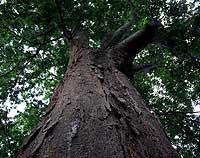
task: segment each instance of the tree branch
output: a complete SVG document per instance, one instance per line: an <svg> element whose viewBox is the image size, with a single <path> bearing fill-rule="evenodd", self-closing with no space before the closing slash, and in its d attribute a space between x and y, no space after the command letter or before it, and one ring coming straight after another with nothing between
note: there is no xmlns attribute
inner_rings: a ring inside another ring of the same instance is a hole
<svg viewBox="0 0 200 158"><path fill-rule="evenodd" d="M151 24L147 25L143 28L144 29L138 31L127 38L118 44L118 48L123 49L125 51L130 52L135 55L141 50L148 44L151 43L152 40L157 30L157 25Z"/></svg>
<svg viewBox="0 0 200 158"><path fill-rule="evenodd" d="M8 75L19 67L20 67L21 63L24 62L23 65L23 67L26 67L31 60L39 54L39 50L40 51L42 46L47 44L51 42L59 40L59 39L63 37L61 36L58 37L53 39L52 39L48 41L45 41L39 44L39 46L36 51L36 53L31 56L28 57L23 60L18 61L16 65L10 70L4 73L5 74L0 74L0 78Z"/></svg>
<svg viewBox="0 0 200 158"><path fill-rule="evenodd" d="M61 36L54 38L48 41L42 42L44 43L38 43L42 46L43 45L45 45L51 42L56 41L62 38L63 36L61 34Z"/></svg>
<svg viewBox="0 0 200 158"><path fill-rule="evenodd" d="M58 40L64 36L60 36L56 38L52 39L48 41L42 42L44 43L38 42L33 42L19 35L12 30L8 27L6 27L9 32L14 36L17 38L22 39L23 39L28 42L32 45L41 45L39 44L44 45L50 43L50 42ZM37 36L47 36L48 34L49 33L55 29L56 28L52 28L44 32L41 32L38 34L39 33L35 33L39 35Z"/></svg>
<svg viewBox="0 0 200 158"><path fill-rule="evenodd" d="M179 111L169 111L167 112L163 112L159 113L161 112L156 112L156 115L160 116L164 116L163 115L167 117L167 116L171 115L176 116L181 116L179 115L183 116L189 120L195 123L196 123L200 124L200 122L198 118L197 119L193 119L190 117L191 116L186 114L200 114L200 111L194 111L196 112L189 111L185 112Z"/></svg>
<svg viewBox="0 0 200 158"><path fill-rule="evenodd" d="M50 27L49 29L42 32L37 32L35 33L39 36L47 35L47 34L52 32L52 31L56 30L56 27Z"/></svg>
<svg viewBox="0 0 200 158"><path fill-rule="evenodd" d="M137 18L137 14L133 14L124 25L123 25L114 32L110 40L111 41L106 42L108 43L101 48L104 50L109 47L113 46L119 42L125 35L126 34L130 33L131 29L133 25L136 20L135 19Z"/></svg>
<svg viewBox="0 0 200 158"><path fill-rule="evenodd" d="M55 1L57 8L59 16L61 26L60 24L60 26L63 33L64 40L68 43L72 38L71 32L67 29L64 22L64 18L62 12L63 11L62 6L61 6L59 1L57 0L55 0Z"/></svg>
<svg viewBox="0 0 200 158"><path fill-rule="evenodd" d="M189 52L188 44L184 41L182 39L182 41L176 37L172 36L172 37L167 36L169 35L165 35L168 33L163 30L160 30L159 32L152 41L152 43L160 46L160 47L169 49L171 51L172 55L176 56L177 58L190 59L193 61L200 61L200 56L196 55L193 55L193 54ZM180 42L183 43L185 49L184 50L180 50L176 51L178 50L176 49Z"/></svg>
<svg viewBox="0 0 200 158"><path fill-rule="evenodd" d="M155 24L148 24L142 29L133 34L124 40L122 41L113 48L110 55L114 63L117 67L123 65L124 63L124 65L131 62L138 52L142 50L147 44L151 43L152 40L158 28L159 27Z"/></svg>
<svg viewBox="0 0 200 158"><path fill-rule="evenodd" d="M133 70L134 72L143 71L146 73L150 72L150 71L159 67L160 66L149 63L146 63L144 64L134 64L133 66Z"/></svg>
<svg viewBox="0 0 200 158"><path fill-rule="evenodd" d="M200 124L200 121L191 119L189 119L190 121Z"/></svg>
<svg viewBox="0 0 200 158"><path fill-rule="evenodd" d="M191 111L185 111L187 112L179 111L169 111L165 112L160 112L156 114L161 115L181 115L194 114L198 114L199 113L200 115L200 111L193 111L195 112Z"/></svg>
<svg viewBox="0 0 200 158"><path fill-rule="evenodd" d="M41 46L39 46L38 49L37 49L35 54L33 54L30 58L30 56L26 58L23 60L18 61L16 65L10 70L4 73L5 74L0 74L0 78L8 75L14 71L19 67L20 67L22 62L24 62L22 66L25 67L26 67L31 60L38 55L41 48ZM19 72L21 72L25 69L21 69L21 71Z"/></svg>
<svg viewBox="0 0 200 158"><path fill-rule="evenodd" d="M12 72L18 67L19 67L19 66L21 62L21 61L22 60L18 61L16 65L10 70L4 73L5 74L0 74L0 78L8 75Z"/></svg>
<svg viewBox="0 0 200 158"><path fill-rule="evenodd" d="M188 52L183 54L177 55L178 58L181 58L188 59L188 58L192 60L193 61L199 61L200 63L200 56L191 54L191 53Z"/></svg>

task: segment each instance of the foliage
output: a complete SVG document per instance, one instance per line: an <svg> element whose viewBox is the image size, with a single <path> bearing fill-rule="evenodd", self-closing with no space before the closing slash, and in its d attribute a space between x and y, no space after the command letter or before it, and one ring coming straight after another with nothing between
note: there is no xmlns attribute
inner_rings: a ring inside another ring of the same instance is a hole
<svg viewBox="0 0 200 158"><path fill-rule="evenodd" d="M63 39L62 32L63 26L73 31L83 29L89 33L90 41L90 45L97 48L105 33L114 31L120 26L133 14L135 18L135 24L132 29L133 32L141 28L152 19L156 19L162 24L163 40L160 45L150 45L141 52L133 62L138 64L145 63L152 63L158 67L149 73L140 71L134 74L133 81L149 106L157 114L164 126L164 127L181 157L187 158L200 156L200 144L199 140L200 136L199 128L200 120L199 116L193 114L195 106L199 105L200 87L200 52L200 6L198 1L174 0L169 1L161 0L131 0L129 1L121 0L34 0L30 1L26 0L8 0L0 3L0 101L1 105L0 116L0 157L8 157L12 158L16 157L16 151L30 131L38 121L48 103L48 101L56 84L62 77L67 68L68 60L68 46ZM16 117L9 117L9 111L21 104L26 104L25 111L17 113ZM9 99L9 105L6 103Z"/></svg>

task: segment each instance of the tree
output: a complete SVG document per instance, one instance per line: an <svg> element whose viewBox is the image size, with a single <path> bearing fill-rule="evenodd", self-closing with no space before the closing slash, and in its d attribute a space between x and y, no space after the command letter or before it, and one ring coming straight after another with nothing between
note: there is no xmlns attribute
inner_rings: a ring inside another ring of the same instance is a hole
<svg viewBox="0 0 200 158"><path fill-rule="evenodd" d="M153 115L148 111L138 93L131 85L127 77L121 72L125 71L121 67L127 68L127 63L130 63L132 59L146 44L150 42L156 29L154 25L147 25L144 29L129 37L112 47L109 47L116 37L119 38L118 33L125 32L121 29L128 29L124 26L114 33L111 39L107 41L98 49L94 49L88 48L89 44L88 39L83 32L78 33L74 36L70 36L67 32L65 35L70 44L70 59L67 72L64 78L55 90L49 109L40 123L29 138L22 147L20 153L21 157L52 157L143 157L175 157L175 153L159 123Z"/></svg>
<svg viewBox="0 0 200 158"><path fill-rule="evenodd" d="M155 111L162 119L169 115L178 114L178 118L169 117L165 120L170 126L170 119L174 125L178 119L185 119L188 113L193 113L191 99L198 101L198 79L199 65L198 48L199 34L198 30L199 8L183 1L178 2L172 1L168 2L158 1L156 5L152 2L90 1L8 1L1 5L2 16L1 21L3 25L1 36L5 36L2 40L4 51L1 57L9 57L2 67L5 72L1 76L2 80L2 103L9 96L11 101L20 103L19 94L24 98L30 98L42 92L39 86L44 85L50 88L66 69L68 62L68 69L62 80L55 89L46 113L22 147L20 151L21 157L131 157L175 157L175 153L158 120L148 109L136 89L132 86L131 81L135 81L137 88L145 94L149 87L141 86L142 81L148 80L144 74L137 74L141 69L145 72L157 69L154 74L158 73L161 80L165 82L165 87L160 91L164 92L166 87L168 94L164 94L160 97L154 98L147 93L146 97L150 104L154 105ZM156 52L166 57L155 65L151 63L145 64L145 59L154 62L155 58L140 58L141 52L145 48L144 54L148 49L148 54ZM187 92L188 88L180 89L191 83L194 87L191 91L197 90L192 97L186 96L191 93ZM26 103L36 104L39 108L44 108L44 102L34 99ZM198 156L198 150L199 146L197 142L192 150L194 156ZM39 91L25 91L34 85ZM169 105L173 102L172 106L159 107L164 99L165 104ZM57 66L56 75L48 69ZM177 132L167 131L173 136L179 136ZM189 120L198 122L196 117L192 115ZM173 86L178 89L179 94L175 96ZM184 152L180 154L187 156L191 152ZM122 24L129 16L131 17L123 26ZM104 38L100 40L104 32L108 32ZM132 65L133 59L140 64ZM14 63L13 67L8 67L9 62ZM182 76L172 75L178 71ZM169 125L166 130L173 130ZM111 32L121 25L117 31ZM104 14L98 14L100 9ZM70 50L68 56L65 50ZM199 128L194 125L194 131ZM165 66L164 72L161 66ZM187 107L181 106L187 103ZM151 43L155 46L146 45ZM188 76L193 76L191 80Z"/></svg>

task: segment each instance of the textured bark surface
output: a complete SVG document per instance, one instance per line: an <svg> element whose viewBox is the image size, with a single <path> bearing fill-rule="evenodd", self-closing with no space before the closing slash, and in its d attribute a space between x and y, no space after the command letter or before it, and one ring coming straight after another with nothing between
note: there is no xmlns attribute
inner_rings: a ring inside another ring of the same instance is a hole
<svg viewBox="0 0 200 158"><path fill-rule="evenodd" d="M55 90L50 106L42 120L34 130L31 135L24 144L20 151L20 157L25 158L113 158L171 158L175 157L175 153L158 120L149 111L138 92L132 85L127 77L117 69L115 67L112 61L109 57L109 53L100 51L83 48L78 49L74 48L72 53L68 71L67 71L63 80Z"/></svg>

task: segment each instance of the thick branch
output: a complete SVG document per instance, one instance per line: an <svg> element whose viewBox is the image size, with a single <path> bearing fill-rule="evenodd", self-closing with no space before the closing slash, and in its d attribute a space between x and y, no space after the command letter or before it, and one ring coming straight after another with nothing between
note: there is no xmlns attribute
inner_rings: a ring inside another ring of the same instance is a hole
<svg viewBox="0 0 200 158"><path fill-rule="evenodd" d="M107 44L103 45L102 49L105 49L109 47L113 46L119 42L125 35L126 34L130 33L131 29L133 25L136 20L134 19L138 16L134 14L133 15L133 16L128 19L128 21L114 32L110 40Z"/></svg>
<svg viewBox="0 0 200 158"><path fill-rule="evenodd" d="M137 32L133 34L121 42L117 45L115 47L111 53L111 57L113 61L117 67L122 65L126 65L126 64L131 62L138 52L142 50L147 44L151 43L152 39L153 39L158 27L156 24L148 24L150 25L146 25L144 28Z"/></svg>
<svg viewBox="0 0 200 158"><path fill-rule="evenodd" d="M119 43L117 47L124 50L124 51L128 51L126 52L133 54L134 56L148 44L151 43L152 40L157 30L157 25L151 24L148 25L143 28L143 29L138 31L127 38L121 42Z"/></svg>
<svg viewBox="0 0 200 158"><path fill-rule="evenodd" d="M55 1L57 8L60 20L60 26L63 33L64 38L66 42L69 42L72 38L71 32L67 29L64 22L64 18L62 12L63 11L62 6L61 6L59 1L57 0L55 0Z"/></svg>

